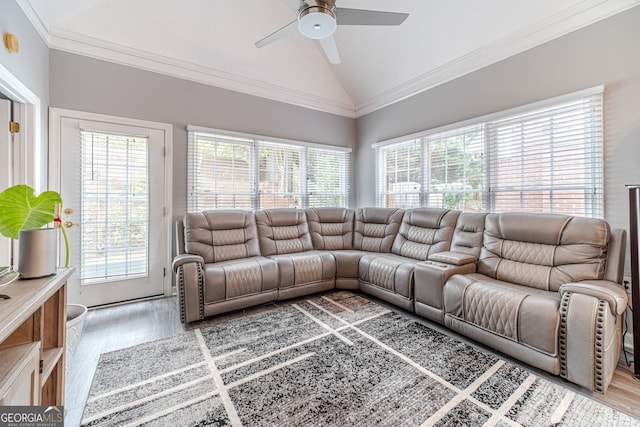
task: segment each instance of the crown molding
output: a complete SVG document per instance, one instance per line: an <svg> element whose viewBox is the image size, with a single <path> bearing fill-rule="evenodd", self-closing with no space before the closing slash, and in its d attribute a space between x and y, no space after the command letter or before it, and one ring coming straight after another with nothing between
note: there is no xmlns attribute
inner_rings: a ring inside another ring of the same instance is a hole
<svg viewBox="0 0 640 427"><path fill-rule="evenodd" d="M89 37L87 36L54 28L49 33L50 41L50 48L129 66L170 76L189 80L221 88L285 103L347 117L355 118L354 104L348 104L250 78L189 62L168 57Z"/></svg>
<svg viewBox="0 0 640 427"><path fill-rule="evenodd" d="M587 0L526 28L510 36L456 59L405 83L383 92L376 96L356 104L356 117L360 117L378 110L480 69L564 35L631 8L640 4L640 0Z"/></svg>
<svg viewBox="0 0 640 427"><path fill-rule="evenodd" d="M15 0L42 39L46 43L48 47L51 47L51 42L49 30L48 26L41 20L39 16L33 8L29 0Z"/></svg>

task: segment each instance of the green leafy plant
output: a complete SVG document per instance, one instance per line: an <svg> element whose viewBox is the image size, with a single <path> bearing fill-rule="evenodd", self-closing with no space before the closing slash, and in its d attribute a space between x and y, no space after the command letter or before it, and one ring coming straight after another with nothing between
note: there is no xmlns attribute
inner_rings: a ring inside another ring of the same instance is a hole
<svg viewBox="0 0 640 427"><path fill-rule="evenodd" d="M62 204L62 199L59 193L54 191L46 191L36 196L33 188L27 185L21 184L8 188L0 193L0 233L6 237L13 239L18 239L20 230L34 229L38 229L52 222L58 222L64 238L66 253L65 266L69 266L69 257L70 251L68 237L65 229L60 217L56 215L56 206Z"/></svg>

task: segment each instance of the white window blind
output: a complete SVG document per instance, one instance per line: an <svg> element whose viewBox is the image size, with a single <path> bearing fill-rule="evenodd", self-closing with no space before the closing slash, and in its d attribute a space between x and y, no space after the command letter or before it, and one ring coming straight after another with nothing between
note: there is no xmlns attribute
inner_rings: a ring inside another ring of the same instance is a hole
<svg viewBox="0 0 640 427"><path fill-rule="evenodd" d="M273 141L247 136L189 129L188 147L188 211L228 208L256 209L279 208L299 208L327 206L349 206L349 180L350 158L348 151L310 144Z"/></svg>
<svg viewBox="0 0 640 427"><path fill-rule="evenodd" d="M576 214L595 217L603 217L602 131L602 97L597 95L489 123L489 149L491 153L491 176L490 189L495 211L525 211Z"/></svg>
<svg viewBox="0 0 640 427"><path fill-rule="evenodd" d="M484 126L480 124L431 135L425 138L425 163L424 168L427 172L426 177L424 206L472 211L483 211L485 207L484 150Z"/></svg>
<svg viewBox="0 0 640 427"><path fill-rule="evenodd" d="M307 206L312 208L319 207L329 207L334 206L349 207L350 157L348 152L341 152L333 150L310 148L307 152L307 165L306 172L308 200Z"/></svg>
<svg viewBox="0 0 640 427"><path fill-rule="evenodd" d="M258 145L259 155L259 191L260 195L259 202L260 209L273 208L298 208L302 207L303 190L304 192L301 165L304 161L304 151L300 148L285 144L270 143L261 141Z"/></svg>
<svg viewBox="0 0 640 427"><path fill-rule="evenodd" d="M188 178L189 194L189 211L199 211L205 209L217 209L232 208L251 209L254 203L255 189L252 166L255 151L253 141L229 136L198 133L190 133L188 144L189 174Z"/></svg>
<svg viewBox="0 0 640 427"><path fill-rule="evenodd" d="M535 106L519 109L517 113L510 112L500 113L474 123L449 126L444 132L429 131L375 147L378 205L386 207L408 207L423 206L489 212L520 211L559 213L595 217L603 217L602 110L602 89Z"/></svg>
<svg viewBox="0 0 640 427"><path fill-rule="evenodd" d="M139 277L145 277L148 273L149 194L148 189L148 138L109 134L87 130L81 130L81 220L82 226L80 256L80 276L83 283Z"/></svg>
<svg viewBox="0 0 640 427"><path fill-rule="evenodd" d="M377 163L379 196L378 205L386 207L411 208L421 206L420 198L423 187L422 139L415 139L379 149L377 155L378 159Z"/></svg>

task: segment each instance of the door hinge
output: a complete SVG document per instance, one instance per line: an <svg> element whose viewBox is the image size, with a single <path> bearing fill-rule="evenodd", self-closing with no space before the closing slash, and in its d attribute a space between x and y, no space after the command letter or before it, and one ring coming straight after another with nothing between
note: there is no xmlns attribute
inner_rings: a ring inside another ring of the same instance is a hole
<svg viewBox="0 0 640 427"><path fill-rule="evenodd" d="M44 370L44 360L42 359L40 359L39 364L39 373L42 374Z"/></svg>
<svg viewBox="0 0 640 427"><path fill-rule="evenodd" d="M166 268L163 268L163 277L166 277Z"/></svg>
<svg viewBox="0 0 640 427"><path fill-rule="evenodd" d="M11 121L9 123L9 129L10 133L16 133L20 132L20 124L19 122Z"/></svg>

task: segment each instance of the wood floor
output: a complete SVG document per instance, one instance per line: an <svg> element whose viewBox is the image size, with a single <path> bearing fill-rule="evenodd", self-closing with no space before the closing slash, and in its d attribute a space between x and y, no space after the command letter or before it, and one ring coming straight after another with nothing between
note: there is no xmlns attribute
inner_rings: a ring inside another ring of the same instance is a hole
<svg viewBox="0 0 640 427"><path fill-rule="evenodd" d="M259 307L214 318L203 322L185 326L180 323L176 297L168 297L119 305L89 311L70 372L66 379L65 409L66 411L65 426L79 426L83 410L99 357L103 353L171 336L192 328L224 321L229 318L264 309ZM632 368L621 362L605 395L593 393L538 370L529 368L536 374L570 388L579 393L584 394L634 416L640 418L640 381L633 379ZM436 329L455 335L461 340L477 346L477 344L418 317L407 313L411 317ZM507 357L501 356L515 363L519 363Z"/></svg>

